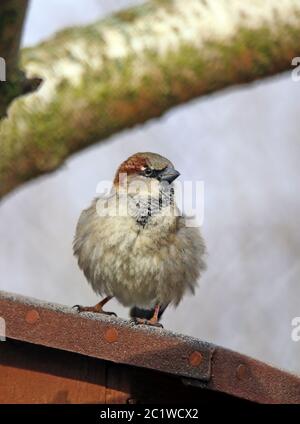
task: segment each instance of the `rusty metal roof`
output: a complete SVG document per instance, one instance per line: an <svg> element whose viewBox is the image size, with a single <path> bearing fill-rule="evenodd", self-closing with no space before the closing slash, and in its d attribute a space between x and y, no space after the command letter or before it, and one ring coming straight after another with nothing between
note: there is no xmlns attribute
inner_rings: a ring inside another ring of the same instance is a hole
<svg viewBox="0 0 300 424"><path fill-rule="evenodd" d="M136 325L129 321L114 317L87 313L80 314L68 307L49 303L0 291L0 316L6 320L6 338L72 352L100 359L149 369L178 376L184 384L221 392L237 397L261 403L300 403L300 378L249 357L209 343L162 329Z"/></svg>

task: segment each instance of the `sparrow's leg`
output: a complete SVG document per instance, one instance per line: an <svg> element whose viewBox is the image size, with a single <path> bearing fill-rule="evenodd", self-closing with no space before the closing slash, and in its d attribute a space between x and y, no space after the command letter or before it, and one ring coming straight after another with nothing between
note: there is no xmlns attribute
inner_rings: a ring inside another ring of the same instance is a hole
<svg viewBox="0 0 300 424"><path fill-rule="evenodd" d="M143 318L134 318L135 323L138 324L151 325L149 326L163 327L161 323L159 323L159 317L160 305L156 305L154 311L154 313L151 319L148 320Z"/></svg>
<svg viewBox="0 0 300 424"><path fill-rule="evenodd" d="M94 306L89 307L85 307L80 305L74 305L73 308L76 308L78 312L90 312L99 313L107 315L111 315L118 316L113 312L108 312L103 310L103 306L110 300L111 300L113 296L108 296L102 300Z"/></svg>

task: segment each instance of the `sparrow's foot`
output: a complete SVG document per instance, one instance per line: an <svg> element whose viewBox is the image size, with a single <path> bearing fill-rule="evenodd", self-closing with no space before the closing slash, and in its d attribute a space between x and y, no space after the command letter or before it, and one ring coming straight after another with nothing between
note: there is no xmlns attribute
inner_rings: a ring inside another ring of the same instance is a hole
<svg viewBox="0 0 300 424"><path fill-rule="evenodd" d="M79 313L82 312L88 312L99 313L107 315L111 315L118 316L113 312L108 312L103 310L103 306L110 300L112 299L112 296L107 296L94 306L86 307L79 305L74 305L73 308L77 310Z"/></svg>
<svg viewBox="0 0 300 424"><path fill-rule="evenodd" d="M148 320L143 318L139 318L135 317L137 318L133 318L134 323L138 325L145 325L157 327L163 328L163 325L159 322L157 320L153 319Z"/></svg>
<svg viewBox="0 0 300 424"><path fill-rule="evenodd" d="M85 307L80 305L74 305L72 308L77 310L78 313L85 312L89 312L98 313L106 315L115 316L117 317L116 313L102 310L102 307L98 307L98 305L93 306L89 307Z"/></svg>
<svg viewBox="0 0 300 424"><path fill-rule="evenodd" d="M75 305L72 307L78 311L76 312L93 312L97 314L112 315L113 315L116 317L118 315L113 312L109 312L105 311L102 309L105 304L112 298L110 297L106 297L105 299L101 300L102 301L96 304L98 305L92 306L87 306Z"/></svg>

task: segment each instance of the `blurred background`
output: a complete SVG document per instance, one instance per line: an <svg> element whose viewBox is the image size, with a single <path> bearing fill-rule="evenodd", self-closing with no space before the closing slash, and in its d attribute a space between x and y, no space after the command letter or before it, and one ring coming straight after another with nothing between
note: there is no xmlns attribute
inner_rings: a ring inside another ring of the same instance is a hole
<svg viewBox="0 0 300 424"><path fill-rule="evenodd" d="M194 297L186 297L176 310L168 308L163 320L165 328L197 337L241 352L291 371L300 373L300 344L291 340L291 319L300 315L300 235L300 145L299 141L300 83L293 82L289 72L281 76L246 86L220 92L174 109L163 117L129 131L125 131L79 154L72 156L60 170L51 175L37 179L5 198L0 207L0 289L67 305L80 304L87 305L96 303L98 299L89 287L72 254L72 242L75 226L81 210L86 207L95 195L96 185L101 179L111 179L118 164L136 151L152 151L167 156L180 171L183 179L205 181L205 216L202 230L208 246L208 268ZM33 45L64 27L91 22L114 11L143 1L114 0L56 1L32 0L23 37L23 46ZM112 302L109 308L125 318L128 314L127 310Z"/></svg>

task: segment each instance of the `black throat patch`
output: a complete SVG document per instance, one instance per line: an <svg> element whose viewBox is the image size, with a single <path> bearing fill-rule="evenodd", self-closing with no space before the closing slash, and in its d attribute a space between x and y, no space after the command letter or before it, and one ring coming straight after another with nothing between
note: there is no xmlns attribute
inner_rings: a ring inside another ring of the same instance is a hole
<svg viewBox="0 0 300 424"><path fill-rule="evenodd" d="M160 190L158 198L154 198L149 196L147 200L141 199L136 202L136 211L137 209L136 218L136 222L144 228L148 222L152 215L153 216L159 214L163 207L166 207L174 204L174 188L170 186L170 189L166 191L167 190Z"/></svg>

